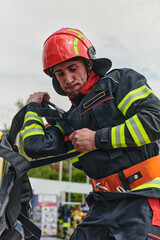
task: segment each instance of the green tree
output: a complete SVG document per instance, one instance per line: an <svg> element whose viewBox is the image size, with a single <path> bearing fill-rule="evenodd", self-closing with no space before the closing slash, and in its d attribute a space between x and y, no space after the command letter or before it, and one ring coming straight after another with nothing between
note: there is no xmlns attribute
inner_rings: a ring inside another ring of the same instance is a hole
<svg viewBox="0 0 160 240"><path fill-rule="evenodd" d="M4 127L2 132L4 133L8 133L9 129L7 126L7 124L4 124Z"/></svg>

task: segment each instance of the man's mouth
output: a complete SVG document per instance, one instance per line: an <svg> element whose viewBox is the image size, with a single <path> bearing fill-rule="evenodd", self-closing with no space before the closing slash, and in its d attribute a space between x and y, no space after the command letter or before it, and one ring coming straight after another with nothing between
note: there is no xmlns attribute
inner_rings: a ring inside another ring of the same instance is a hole
<svg viewBox="0 0 160 240"><path fill-rule="evenodd" d="M75 85L67 86L67 90L72 90L77 87L77 84L73 84Z"/></svg>

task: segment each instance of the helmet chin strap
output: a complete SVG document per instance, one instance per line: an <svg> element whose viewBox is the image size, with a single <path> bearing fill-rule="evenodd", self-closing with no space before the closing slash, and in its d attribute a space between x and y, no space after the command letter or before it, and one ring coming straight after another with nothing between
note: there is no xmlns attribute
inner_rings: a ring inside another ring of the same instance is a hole
<svg viewBox="0 0 160 240"><path fill-rule="evenodd" d="M93 69L87 69L87 81L90 76L91 72L91 70Z"/></svg>
<svg viewBox="0 0 160 240"><path fill-rule="evenodd" d="M83 61L85 65L87 73L87 81L88 79L89 78L91 73L92 67L93 64L92 64L91 60L85 59L83 59Z"/></svg>

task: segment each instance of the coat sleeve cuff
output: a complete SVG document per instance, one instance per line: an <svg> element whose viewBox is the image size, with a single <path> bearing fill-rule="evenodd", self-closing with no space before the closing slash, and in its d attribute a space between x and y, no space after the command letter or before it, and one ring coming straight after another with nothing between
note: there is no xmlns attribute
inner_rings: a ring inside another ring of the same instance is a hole
<svg viewBox="0 0 160 240"><path fill-rule="evenodd" d="M30 102L32 103L29 103L27 107L27 111L34 111L35 108L42 107L40 104L34 102Z"/></svg>
<svg viewBox="0 0 160 240"><path fill-rule="evenodd" d="M96 148L101 149L105 149L103 150L114 148L111 146L110 135L110 128L104 128L96 131L95 142Z"/></svg>

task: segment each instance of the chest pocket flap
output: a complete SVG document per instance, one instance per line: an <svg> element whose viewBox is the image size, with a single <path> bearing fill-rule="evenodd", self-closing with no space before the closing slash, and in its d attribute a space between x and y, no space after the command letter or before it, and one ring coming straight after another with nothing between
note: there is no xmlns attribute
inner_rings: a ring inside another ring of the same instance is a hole
<svg viewBox="0 0 160 240"><path fill-rule="evenodd" d="M84 109L88 109L86 108L90 107L97 102L97 101L105 96L105 91L103 91L99 93L85 103L83 105Z"/></svg>

